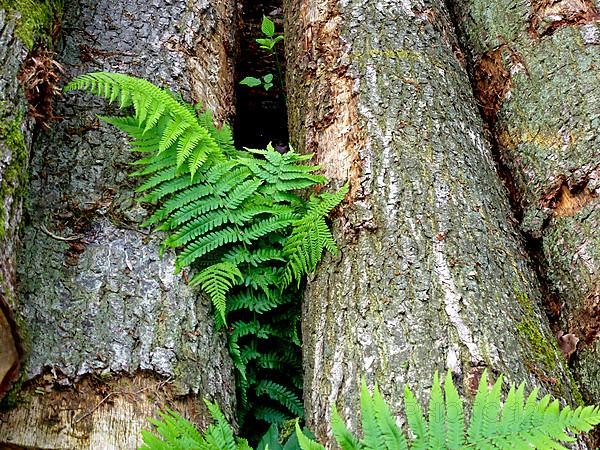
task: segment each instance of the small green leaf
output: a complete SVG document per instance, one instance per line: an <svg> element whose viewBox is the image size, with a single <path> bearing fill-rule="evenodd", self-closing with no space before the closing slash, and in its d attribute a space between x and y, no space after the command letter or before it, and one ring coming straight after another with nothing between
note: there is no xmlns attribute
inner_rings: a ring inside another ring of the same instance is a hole
<svg viewBox="0 0 600 450"><path fill-rule="evenodd" d="M306 436L300 428L296 421L295 429L299 444L302 450L325 450L325 447L324 447L310 438Z"/></svg>
<svg viewBox="0 0 600 450"><path fill-rule="evenodd" d="M279 442L279 432L276 424L271 424L268 430L262 437L259 443L258 442L257 450L283 450L282 446Z"/></svg>
<svg viewBox="0 0 600 450"><path fill-rule="evenodd" d="M271 83L265 83L263 87L264 87L265 91L268 91L272 86L273 88L273 84Z"/></svg>
<svg viewBox="0 0 600 450"><path fill-rule="evenodd" d="M275 44L273 39L269 38L270 39L259 38L255 40L260 46L261 48L269 50L273 50L272 49L274 45Z"/></svg>
<svg viewBox="0 0 600 450"><path fill-rule="evenodd" d="M269 73L264 76L263 77L264 82L267 83L272 83L273 79L273 74Z"/></svg>
<svg viewBox="0 0 600 450"><path fill-rule="evenodd" d="M284 38L283 36L279 35L279 36L274 37L272 43L273 41L272 47L278 43L279 42L283 40Z"/></svg>
<svg viewBox="0 0 600 450"><path fill-rule="evenodd" d="M252 77L248 76L241 80L240 83L241 85L245 85L250 87L254 87L259 86L262 84L261 80L254 77Z"/></svg>
<svg viewBox="0 0 600 450"><path fill-rule="evenodd" d="M275 27L274 22L264 15L263 18L261 26L261 30L263 34L269 37L273 36L275 31Z"/></svg>

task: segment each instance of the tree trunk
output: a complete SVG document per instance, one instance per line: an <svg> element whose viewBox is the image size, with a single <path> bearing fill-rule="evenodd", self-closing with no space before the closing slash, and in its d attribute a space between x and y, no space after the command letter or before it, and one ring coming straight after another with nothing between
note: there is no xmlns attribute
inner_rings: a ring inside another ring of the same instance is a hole
<svg viewBox="0 0 600 450"><path fill-rule="evenodd" d="M0 7L0 256L0 400L10 388L18 375L22 350L13 315L15 306L16 270L16 252L19 241L18 233L22 215L22 205L27 186L27 167L31 142L30 122L26 118L26 102L17 80L17 74L27 52L25 45L14 35L17 17Z"/></svg>
<svg viewBox="0 0 600 450"><path fill-rule="evenodd" d="M292 143L315 154L325 173L336 186L348 180L352 191L336 222L339 255L326 260L306 288L303 323L305 378L305 404L308 427L324 440L330 433L330 415L333 403L356 430L359 378L364 376L370 385L376 380L397 416L405 382L423 399L428 394L434 370L451 370L465 397L470 398L485 367L495 376L503 372L510 381L527 381L529 387L540 384L556 396L572 402L578 395L544 314L540 311L541 292L513 223L505 191L497 175L446 8L439 0L425 4L416 0L348 1L287 0L285 4L289 115Z"/></svg>
<svg viewBox="0 0 600 450"><path fill-rule="evenodd" d="M575 376L581 381L582 394L588 403L600 403L600 262L600 136L598 132L600 125L600 8L592 0L547 2L541 0L517 4L510 0L453 0L454 13L468 57L472 61L474 88L485 115L492 127L501 159L507 167L514 184L515 201L524 214L520 226L542 250L542 266L550 291L559 295L552 312L557 316L562 313L559 326L564 334L573 333L581 340L574 361ZM566 352L572 352L575 348L566 346Z"/></svg>
<svg viewBox="0 0 600 450"><path fill-rule="evenodd" d="M98 121L95 114L110 114L110 107L102 100L81 94L62 97L57 112L63 119L40 138L33 151L29 205L30 222L24 230L24 249L19 259L20 309L26 321L29 350L25 385L17 405L4 416L0 428L0 442L36 448L103 449L132 449L140 446L140 429L149 427L146 418L155 415L158 408L177 408L202 425L208 416L201 400L204 396L217 401L230 418L235 402L232 364L227 353L225 335L214 331L211 303L187 287L182 278L174 275L173 255L158 256L161 237L138 227L148 212L133 201L133 184L127 176L130 157L126 137ZM235 1L194 2L165 0L117 2L109 0L66 0L64 5L63 48L58 57L65 70L66 80L85 72L103 70L130 73L182 92L185 97L203 101L221 122L233 113L233 74L232 53L235 48L236 12Z"/></svg>

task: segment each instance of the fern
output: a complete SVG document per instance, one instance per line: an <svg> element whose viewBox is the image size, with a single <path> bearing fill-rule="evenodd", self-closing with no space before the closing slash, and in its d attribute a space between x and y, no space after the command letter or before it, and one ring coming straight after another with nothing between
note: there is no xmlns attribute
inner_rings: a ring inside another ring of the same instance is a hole
<svg viewBox="0 0 600 450"><path fill-rule="evenodd" d="M187 169L192 177L200 167L199 162L205 160L208 153L220 151L215 139L211 136L207 129L199 125L195 116L183 106L169 93L142 79L120 74L98 72L79 76L65 87L65 91L77 89L85 90L113 101L119 100L119 107L124 108L133 105L135 114L131 117L125 119L113 118L101 118L115 125L138 140L149 130L159 131L158 153L167 152L177 154L177 168L187 163Z"/></svg>
<svg viewBox="0 0 600 450"><path fill-rule="evenodd" d="M212 265L195 275L190 282L190 286L195 286L199 285L212 298L218 312L225 322L225 312L226 294L233 285L243 277L237 266L227 262L223 262Z"/></svg>
<svg viewBox="0 0 600 450"><path fill-rule="evenodd" d="M283 251L283 255L288 261L282 281L285 287L295 280L299 283L302 276L313 271L320 260L323 250L326 249L332 253L336 253L337 249L334 239L325 221L325 217L330 213L332 209L340 203L348 191L348 185L344 185L338 192L331 194L326 193L319 197L312 197L308 205L308 212L300 219L296 221L291 235L286 241Z"/></svg>
<svg viewBox="0 0 600 450"><path fill-rule="evenodd" d="M192 424L177 413L171 410L159 413L162 420L148 420L154 425L156 434L146 430L142 430L143 444L139 450L253 450L245 439L235 438L233 430L216 404L205 400L209 412L214 422L201 434ZM293 433L283 445L280 441L280 435L277 425L273 424L258 442L257 450L300 450L297 436ZM265 410L261 411L265 418L270 418L269 422L279 422L274 417L281 419L281 424L286 419L276 410ZM305 429L304 433L313 439L314 435Z"/></svg>
<svg viewBox="0 0 600 450"><path fill-rule="evenodd" d="M235 439L233 430L216 404L205 401L210 414L216 423L208 427L202 434L189 422L176 412L169 410L165 413L158 413L163 420L149 420L155 426L158 436L146 430L142 431L143 444L139 450L252 450L245 439Z"/></svg>
<svg viewBox="0 0 600 450"><path fill-rule="evenodd" d="M176 252L175 271L190 267L194 272L189 285L199 287L209 296L215 306L217 326L233 323L229 330L229 349L238 372L237 384L242 406L241 417L251 414L255 403L261 403L264 411L271 410L280 412L260 415L270 421L302 414L301 392L284 370L285 362L300 368L299 309L298 287L302 277L316 268L324 249L335 253L335 243L325 218L346 194L347 186L336 193L313 196L307 203L298 191L326 181L324 177L315 173L319 167L305 164L313 155L301 155L293 151L281 154L270 145L265 149L235 150L230 127L216 127L211 112L187 103L180 96L161 89L144 80L125 75L99 72L78 77L66 86L65 91L81 89L103 97L130 111L128 117L104 116L99 118L121 130L132 138L132 151L140 155L133 163L132 175L141 181L136 191L141 194L140 202L151 204L154 210L143 224L168 233L160 249L173 248Z"/></svg>
<svg viewBox="0 0 600 450"><path fill-rule="evenodd" d="M377 387L372 396L363 381L361 392L361 406L363 438L359 439L349 432L334 408L332 420L332 431L342 450L360 449L365 450L430 449L513 449L517 448L566 449L561 443L574 442L575 438L566 433L588 432L600 422L600 406L579 407L574 410L568 406L561 410L557 400L551 401L548 395L537 401L538 388L534 390L525 402L523 382L516 390L513 384L503 406L501 402L502 377L498 378L490 391L487 381L487 371L482 374L471 414L471 420L466 432L464 428L464 416L462 404L452 380L452 375L448 372L442 389L436 372L429 402L429 418L425 419L421 409L410 389L405 387L405 409L410 438L406 436L395 422ZM302 450L325 448L310 439L297 427L298 437Z"/></svg>
<svg viewBox="0 0 600 450"><path fill-rule="evenodd" d="M359 438L349 431L334 406L331 422L333 435L342 450L404 450L422 448L435 450L452 449L549 449L566 449L559 443L576 441L567 432L576 433L587 432L600 422L600 406L579 407L574 410L568 406L561 410L557 400L551 401L549 395L537 400L537 388L524 400L524 383L515 388L513 384L502 407L500 395L503 377L499 377L490 391L487 382L487 371L482 375L471 415L471 423L465 432L462 402L448 372L442 389L437 372L434 376L427 421L409 388L405 386L405 407L410 437L406 436L397 424L376 385L372 395L363 380L360 396L363 438ZM179 450L196 449L227 450L239 448L250 449L246 442L235 438L223 415L215 404L207 402L211 414L216 423L212 425L201 435L186 421L174 412L162 413L163 421L150 421L155 425L160 438L146 431L142 432L145 444L141 450L155 450L170 449ZM296 421L296 435L288 440L284 448L279 442L277 428L273 425L259 442L258 449L311 450L325 450L324 446L316 442L314 436L306 430L301 430ZM283 422L284 417L278 410L266 407L261 407L256 410L257 415L271 422ZM286 395L281 387L263 385L264 390L281 391L280 395ZM490 416L481 408L483 404L489 409Z"/></svg>

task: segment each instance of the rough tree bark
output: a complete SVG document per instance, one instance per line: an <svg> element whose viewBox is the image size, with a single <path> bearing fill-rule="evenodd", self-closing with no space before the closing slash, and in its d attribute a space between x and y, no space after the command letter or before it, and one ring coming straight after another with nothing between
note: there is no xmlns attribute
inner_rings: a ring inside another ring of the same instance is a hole
<svg viewBox="0 0 600 450"><path fill-rule="evenodd" d="M201 398L208 397L218 402L230 418L235 404L233 374L224 336L214 332L211 303L188 288L179 276L173 276L173 255L159 256L160 237L140 230L138 225L147 212L133 201L133 184L126 176L131 158L125 137L97 120L94 114L107 112L106 102L90 96L70 94L61 100L57 112L64 118L38 140L33 151L29 205L30 222L24 229L24 247L18 266L20 285L19 309L24 318L29 350L26 366L25 387L16 406L1 418L0 441L30 448L109 449L131 449L139 447L140 430L159 407L169 406L181 410L201 424L208 419ZM105 70L130 73L182 92L189 99L202 100L221 121L233 113L233 64L236 12L235 1L195 2L165 0L116 2L109 0L66 0L64 5L63 48L58 57L69 79L82 72Z"/></svg>
<svg viewBox="0 0 600 450"><path fill-rule="evenodd" d="M26 47L15 35L17 17L0 8L0 399L11 386L18 375L22 350L13 317L13 311L15 307L16 270L16 253L18 245L18 233L22 215L22 205L27 186L27 172L31 139L31 121L26 120L27 103L17 80L17 75L27 53Z"/></svg>
<svg viewBox="0 0 600 450"><path fill-rule="evenodd" d="M326 174L337 186L349 179L352 191L335 224L341 252L323 263L306 288L303 323L305 378L305 404L308 426L321 439L327 439L332 404L336 403L341 414L356 428L359 379L364 375L370 385L376 380L397 415L405 382L426 397L434 370L451 370L465 396L470 397L483 369L506 374L510 380L537 384L570 402L579 396L540 306L540 289L513 223L506 193L497 175L448 14L443 2L410 0L347 0L343 1L285 0L289 119L292 143L316 155Z"/></svg>
<svg viewBox="0 0 600 450"><path fill-rule="evenodd" d="M540 245L542 252L541 266L550 289L559 299L549 306L556 317L560 314L560 331L574 334L580 339L578 351L574 359L574 370L586 402L600 404L600 232L600 93L600 10L593 0L527 1L496 0L492 1L452 0L453 12L469 59L473 62L472 78L478 99L495 135L500 156L514 182L514 200L523 213L521 229Z"/></svg>

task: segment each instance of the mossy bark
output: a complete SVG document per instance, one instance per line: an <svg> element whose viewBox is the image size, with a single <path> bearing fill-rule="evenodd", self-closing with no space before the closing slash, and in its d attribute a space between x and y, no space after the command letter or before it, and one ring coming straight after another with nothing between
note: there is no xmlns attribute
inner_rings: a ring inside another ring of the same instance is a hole
<svg viewBox="0 0 600 450"><path fill-rule="evenodd" d="M382 1L358 0L341 1L291 0L285 1L289 120L293 145L313 153L334 186L349 181L352 189L335 222L340 254L326 259L308 284L304 300L303 337L307 426L325 441L331 436L330 417L333 403L355 430L358 422L359 379L364 376L370 385L377 381L393 412L399 416L403 387L407 382L423 400L430 388L433 372L451 370L464 397L471 399L479 377L485 367L495 376L503 372L510 381L525 381L530 385L543 385L546 390L570 402L578 397L541 307L541 292L512 219L507 194L497 174L446 7L441 1L391 0Z"/></svg>
<svg viewBox="0 0 600 450"><path fill-rule="evenodd" d="M559 327L566 333L575 333L581 341L573 362L575 377L581 381L582 394L588 403L600 403L600 235L600 88L600 10L598 2L590 0L547 2L543 1L517 2L510 0L452 0L452 9L461 39L471 64L475 91L495 135L501 160L505 164L514 185L514 200L522 212L521 229L542 248L541 267L551 293L559 295L553 314L561 313Z"/></svg>
<svg viewBox="0 0 600 450"><path fill-rule="evenodd" d="M16 294L16 253L19 246L19 233L22 216L23 201L27 191L27 171L32 137L31 122L25 118L27 107L23 93L17 80L18 71L27 53L24 44L16 36L16 17L4 10L0 3L0 398L2 398L18 375L22 346L16 327L14 313Z"/></svg>
<svg viewBox="0 0 600 450"><path fill-rule="evenodd" d="M148 211L134 201L134 184L127 176L132 158L125 135L98 121L96 114L118 114L105 101L80 93L69 93L59 101L55 113L63 118L37 140L32 152L29 209L30 223L24 228L24 247L19 260L19 308L26 322L30 350L26 362L26 387L19 394L16 405L1 417L0 442L32 448L109 449L134 449L140 445L140 429L148 427L147 417L156 416L159 408L171 407L180 410L200 424L206 423L208 416L201 399L205 397L218 402L227 416L233 418L235 399L233 372L224 334L215 332L211 302L186 286L182 275L174 275L173 254L159 255L160 235L138 228ZM116 71L136 75L183 94L187 100L202 101L221 122L233 113L233 53L235 49L236 2L225 0L213 2L157 1L65 0L62 39L57 56L67 79L88 71Z"/></svg>

